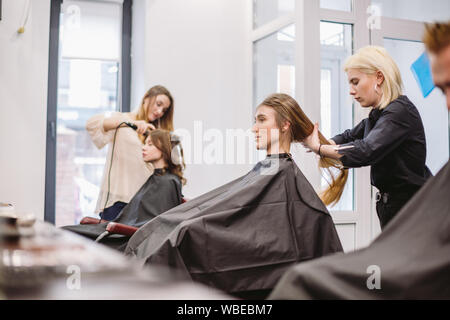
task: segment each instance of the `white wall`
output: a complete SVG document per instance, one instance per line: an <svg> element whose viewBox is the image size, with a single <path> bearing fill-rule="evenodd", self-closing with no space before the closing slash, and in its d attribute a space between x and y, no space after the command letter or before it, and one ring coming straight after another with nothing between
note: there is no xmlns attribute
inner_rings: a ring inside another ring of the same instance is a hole
<svg viewBox="0 0 450 320"><path fill-rule="evenodd" d="M251 29L251 2L240 0L147 0L144 5L135 0L135 6L145 7L145 30L133 28L133 45L135 49L143 44L135 43L144 37L145 53L143 57L134 50L133 57L133 71L138 73L133 75L133 100L136 107L145 90L154 85L161 84L167 87L175 98L175 129L188 129L193 137L194 131L194 121L203 120L203 130L215 128L225 134L225 129L240 128L246 129L252 126L251 83L251 43L249 39L249 33ZM189 182L184 189L185 197L192 198L245 174L251 165L192 164L187 167L186 176ZM138 82L141 77L145 77L145 87ZM139 68L145 70L145 75L139 74ZM205 141L203 149L209 145Z"/></svg>
<svg viewBox="0 0 450 320"><path fill-rule="evenodd" d="M24 34L18 35L17 31L23 20L26 0L3 0L2 17L0 24L0 193L0 201L13 203L18 211L32 211L41 219L44 217L46 136L47 93L50 4L50 0L32 0L29 20Z"/></svg>

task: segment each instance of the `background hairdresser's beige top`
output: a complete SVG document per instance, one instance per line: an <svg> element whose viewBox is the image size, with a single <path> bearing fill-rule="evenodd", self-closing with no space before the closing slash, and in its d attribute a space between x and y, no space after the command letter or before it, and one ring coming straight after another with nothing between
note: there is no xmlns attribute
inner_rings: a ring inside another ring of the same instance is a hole
<svg viewBox="0 0 450 320"><path fill-rule="evenodd" d="M117 131L110 177L110 185L108 202L105 204L108 192L108 176L111 164L111 156L113 141L115 130L104 131L103 122L105 118L105 114L100 114L92 117L87 121L86 128L94 144L100 149L108 144L109 149L107 154L100 192L95 211L95 213L99 213L106 207L112 206L115 202L120 201L128 203L153 172L153 167L149 164L144 162L142 156L142 144L137 134L132 128L126 127L122 127ZM115 112L111 116L118 116L127 122L135 119L135 113L123 113Z"/></svg>

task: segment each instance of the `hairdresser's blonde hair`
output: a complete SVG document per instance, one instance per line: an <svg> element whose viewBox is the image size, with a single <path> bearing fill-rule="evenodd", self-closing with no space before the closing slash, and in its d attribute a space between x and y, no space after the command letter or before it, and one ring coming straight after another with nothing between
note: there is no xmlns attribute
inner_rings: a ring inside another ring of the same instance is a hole
<svg viewBox="0 0 450 320"><path fill-rule="evenodd" d="M346 73L350 69L356 69L366 74L374 75L379 71L384 75L384 81L381 85L382 96L379 107L381 109L386 108L390 103L398 98L402 94L403 84L399 68L385 48L377 46L367 46L360 49L345 62L344 69Z"/></svg>
<svg viewBox="0 0 450 320"><path fill-rule="evenodd" d="M290 127L286 137L281 137L292 142L302 142L313 133L314 125L300 107L294 98L286 94L273 94L265 99L260 105L270 107L274 109L278 128L282 128L285 121L290 122ZM340 161L331 158L321 157L319 163L319 167L323 169L331 180L331 182L327 180L329 187L320 194L321 200L327 205L336 204L341 197L348 177L348 170L344 169ZM321 144L326 145L330 144L328 140L319 132L319 137Z"/></svg>
<svg viewBox="0 0 450 320"><path fill-rule="evenodd" d="M145 109L145 99L150 98L152 104L155 98L159 95L163 95L167 96L170 102L170 106L164 114L160 119L156 120L152 123L156 128L171 131L173 131L173 124L174 104L174 100L170 92L165 87L160 85L156 85L147 91L142 99L142 101L137 113L135 120L143 120L148 122L148 110ZM142 140L145 140L145 137L141 137Z"/></svg>

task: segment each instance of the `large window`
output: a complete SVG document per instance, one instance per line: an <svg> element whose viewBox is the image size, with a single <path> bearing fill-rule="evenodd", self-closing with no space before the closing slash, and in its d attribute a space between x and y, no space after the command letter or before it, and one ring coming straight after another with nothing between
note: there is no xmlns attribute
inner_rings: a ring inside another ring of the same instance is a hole
<svg viewBox="0 0 450 320"><path fill-rule="evenodd" d="M82 1L64 0L60 6L59 35L59 45L57 59L56 107L49 104L49 114L52 107L56 109L54 172L47 172L47 180L53 173L55 186L53 218L48 210L52 207L46 203L46 219L54 221L57 226L76 224L85 216L93 215L96 204L102 177L107 149L98 150L92 142L85 128L87 120L93 115L121 110L123 90L126 86L122 82L122 56L123 6L122 1Z"/></svg>
<svg viewBox="0 0 450 320"><path fill-rule="evenodd" d="M119 104L119 75L121 48L121 35L122 5L114 3L75 1L64 1L61 9L59 74L58 87L57 124L56 173L56 193L55 222L57 226L78 223L83 216L93 215L99 192L107 148L98 151L91 141L85 128L86 120L97 113L117 111Z"/></svg>
<svg viewBox="0 0 450 320"><path fill-rule="evenodd" d="M269 95L275 93L287 93L295 98L295 71L294 54L295 50L294 46L295 34L295 25L290 25L274 33L255 42L254 43L254 106L258 105Z"/></svg>

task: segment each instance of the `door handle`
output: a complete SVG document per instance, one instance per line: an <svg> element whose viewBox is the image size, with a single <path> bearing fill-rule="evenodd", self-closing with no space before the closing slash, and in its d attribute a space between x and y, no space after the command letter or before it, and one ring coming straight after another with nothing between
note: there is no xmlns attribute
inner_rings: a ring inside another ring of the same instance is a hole
<svg viewBox="0 0 450 320"><path fill-rule="evenodd" d="M56 122L54 121L50 121L49 124L49 129L51 137L54 140L56 140Z"/></svg>

